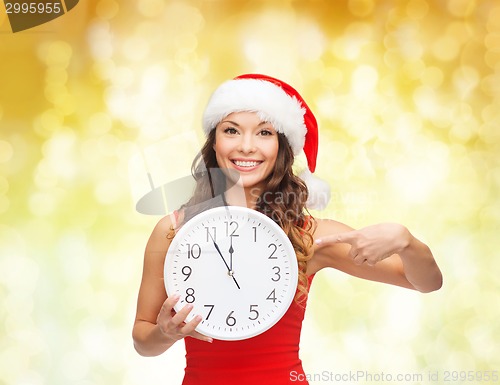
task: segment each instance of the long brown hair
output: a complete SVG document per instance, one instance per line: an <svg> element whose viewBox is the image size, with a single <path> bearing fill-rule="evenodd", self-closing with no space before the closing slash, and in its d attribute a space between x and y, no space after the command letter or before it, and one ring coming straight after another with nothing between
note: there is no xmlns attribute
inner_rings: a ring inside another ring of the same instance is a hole
<svg viewBox="0 0 500 385"><path fill-rule="evenodd" d="M278 133L278 141L279 145L276 163L272 172L266 180L266 188L257 199L256 210L268 216L278 224L288 236L296 253L299 273L296 301L301 302L307 297L309 281L306 274L307 263L312 256L313 234L314 219L308 213L305 205L308 195L308 191L304 181L294 174L292 168L294 156L291 146L283 134ZM224 193L228 187L226 177L219 169L214 148L216 129L211 130L201 151L194 160L191 169L193 176L196 181L195 191L189 201L180 208L183 213L182 222L186 222L200 212L208 208L225 204ZM219 202L215 199L219 197Z"/></svg>

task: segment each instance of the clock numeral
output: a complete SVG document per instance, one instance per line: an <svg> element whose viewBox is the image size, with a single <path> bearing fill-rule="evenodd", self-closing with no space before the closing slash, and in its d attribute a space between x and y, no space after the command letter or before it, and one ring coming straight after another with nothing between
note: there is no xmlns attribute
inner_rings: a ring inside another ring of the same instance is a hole
<svg viewBox="0 0 500 385"><path fill-rule="evenodd" d="M279 281L281 277L279 273L280 273L280 268L278 266L274 266L273 269L274 271L275 269L275 277L272 277L271 280L275 282L278 282Z"/></svg>
<svg viewBox="0 0 500 385"><path fill-rule="evenodd" d="M205 319L208 320L214 308L214 305L204 305L204 307L209 307L210 309Z"/></svg>
<svg viewBox="0 0 500 385"><path fill-rule="evenodd" d="M216 228L215 226L213 227L205 227L206 231L206 236L207 242L210 242L211 240L215 241L217 240L216 233Z"/></svg>
<svg viewBox="0 0 500 385"><path fill-rule="evenodd" d="M231 315L235 312L233 311L231 311L227 317L226 320L226 324L231 327L236 325L236 319Z"/></svg>
<svg viewBox="0 0 500 385"><path fill-rule="evenodd" d="M271 293L270 293L266 299L269 300L273 301L273 303L277 300L275 290L274 288Z"/></svg>
<svg viewBox="0 0 500 385"><path fill-rule="evenodd" d="M270 259L277 259L276 255L275 257L274 255L277 249L277 245L273 243L272 243L268 245L268 249L271 248L273 249L271 255L267 258Z"/></svg>
<svg viewBox="0 0 500 385"><path fill-rule="evenodd" d="M182 270L181 271L184 276L185 276L184 281L188 281L187 280L190 276L192 272L192 270L190 266L183 266Z"/></svg>
<svg viewBox="0 0 500 385"><path fill-rule="evenodd" d="M256 242L257 242L257 227L255 226L252 227L253 231L253 241Z"/></svg>
<svg viewBox="0 0 500 385"><path fill-rule="evenodd" d="M198 259L201 255L201 248L198 243L197 245L196 243L192 245L189 243L187 243L187 250L188 260L189 258Z"/></svg>
<svg viewBox="0 0 500 385"><path fill-rule="evenodd" d="M259 312L255 309L259 306L257 305L250 305L250 313L254 313L256 315L253 318L249 316L248 318L251 320L256 320L259 316Z"/></svg>
<svg viewBox="0 0 500 385"><path fill-rule="evenodd" d="M186 296L185 301L188 303L193 303L195 300L194 294L195 292L193 288L187 288L186 291Z"/></svg>
<svg viewBox="0 0 500 385"><path fill-rule="evenodd" d="M235 233L237 231L239 226L238 222L234 221L228 222L229 221L224 221L224 222L226 226L226 236L229 236L234 237L232 236L238 237L239 235ZM233 231L230 233L231 229Z"/></svg>

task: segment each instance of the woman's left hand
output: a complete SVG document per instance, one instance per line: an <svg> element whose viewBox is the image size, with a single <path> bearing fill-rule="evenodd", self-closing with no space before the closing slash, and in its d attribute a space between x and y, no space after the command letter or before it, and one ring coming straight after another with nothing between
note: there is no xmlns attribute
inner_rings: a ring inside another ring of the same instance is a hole
<svg viewBox="0 0 500 385"><path fill-rule="evenodd" d="M318 238L315 242L318 248L337 243L346 243L351 246L349 254L355 264L360 265L366 262L367 265L372 266L394 254L399 253L407 247L411 240L411 235L407 228L402 225L394 223L382 223L365 227L361 229Z"/></svg>

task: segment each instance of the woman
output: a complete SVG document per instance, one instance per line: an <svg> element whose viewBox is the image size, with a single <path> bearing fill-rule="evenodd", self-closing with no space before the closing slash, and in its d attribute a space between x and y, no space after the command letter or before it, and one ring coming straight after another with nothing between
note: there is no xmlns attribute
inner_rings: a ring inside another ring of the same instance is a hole
<svg viewBox="0 0 500 385"><path fill-rule="evenodd" d="M212 95L203 117L203 125L207 140L194 166L194 174L198 181L194 195L176 214L174 224L169 217L162 218L154 229L146 247L143 277L139 294L137 312L133 335L136 350L143 356L160 355L180 339L185 339L187 367L183 384L270 384L307 383L298 354L301 328L309 287L316 272L330 266L354 276L426 292L440 289L442 282L441 273L428 247L417 239L402 225L391 223L377 224L356 230L336 221L315 219L307 214L307 208L325 202L325 186L311 175L315 170L318 140L317 123L310 109L294 88L279 80L267 76L254 74L241 76L222 84ZM195 331L202 318L198 315L188 322L184 322L192 307L188 304L177 313L172 310L179 298L175 296L167 299L163 281L163 263L175 229L205 208L217 196L222 196L224 204L246 206L265 213L282 227L296 250L299 272L297 295L288 311L276 325L261 335L242 341L222 341L214 340ZM306 156L309 169L302 178L293 174L292 167L294 157L303 150ZM207 170L219 169L221 173L208 174Z"/></svg>

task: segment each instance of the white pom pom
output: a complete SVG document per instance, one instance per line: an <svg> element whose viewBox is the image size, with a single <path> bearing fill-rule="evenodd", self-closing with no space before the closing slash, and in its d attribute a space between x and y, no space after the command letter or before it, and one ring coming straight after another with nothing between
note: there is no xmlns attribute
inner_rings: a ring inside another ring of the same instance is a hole
<svg viewBox="0 0 500 385"><path fill-rule="evenodd" d="M307 208L317 210L323 210L327 205L330 199L331 195L330 188L329 184L325 181L321 179L316 177L312 174L308 168L307 168L298 175L306 184L308 188L309 194L308 199L306 204Z"/></svg>

